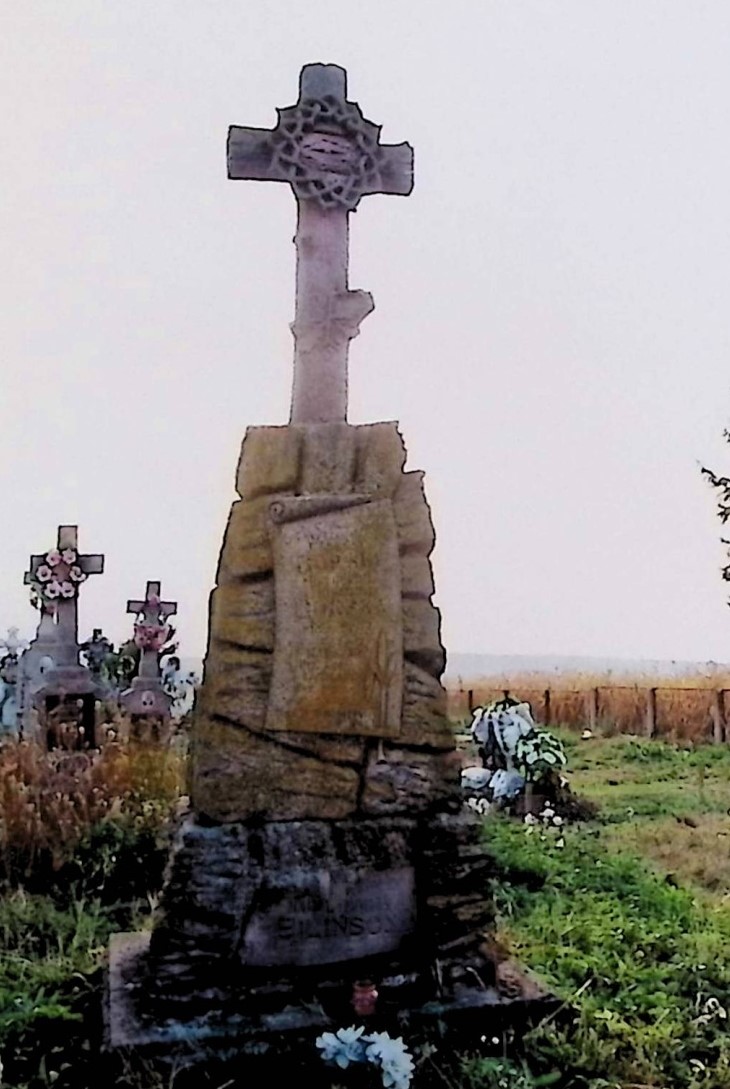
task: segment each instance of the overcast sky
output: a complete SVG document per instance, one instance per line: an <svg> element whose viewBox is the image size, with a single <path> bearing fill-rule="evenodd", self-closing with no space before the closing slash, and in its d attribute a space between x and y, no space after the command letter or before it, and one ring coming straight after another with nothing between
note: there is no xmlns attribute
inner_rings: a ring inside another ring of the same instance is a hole
<svg viewBox="0 0 730 1089"><path fill-rule="evenodd" d="M350 421L400 420L412 468L423 468L438 534L434 561L446 646L455 651L730 659L730 614L719 572L723 557L712 492L699 476L699 462L730 470L730 449L721 439L730 416L730 5L726 0L381 0L353 3L331 0L4 0L0 9L0 79L2 83L0 324L2 353L0 632L13 623L30 636L36 620L22 581L29 554L52 547L58 522L79 522L81 549L106 553L106 572L81 590L81 636L100 624L114 640L131 630L124 603L154 577L178 601L183 653L199 655L205 646L208 602L245 426L287 421L291 378L295 203L288 186L226 180L225 146L228 124L273 126L276 108L295 102L300 66L317 60L347 67L350 93L391 144L407 140L415 147L416 183L411 197L366 197L351 224L351 285L372 291L377 306L350 350Z"/></svg>

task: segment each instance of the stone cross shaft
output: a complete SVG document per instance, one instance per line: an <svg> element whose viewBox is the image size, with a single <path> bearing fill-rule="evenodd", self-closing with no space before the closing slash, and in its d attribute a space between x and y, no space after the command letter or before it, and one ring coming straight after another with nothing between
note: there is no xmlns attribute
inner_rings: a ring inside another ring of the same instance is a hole
<svg viewBox="0 0 730 1089"><path fill-rule="evenodd" d="M56 638L58 648L53 658L58 666L78 665L78 591L72 598L58 597L54 603ZM67 548L77 553L76 565L86 577L104 572L104 554L79 554L78 549L78 527L74 525L60 525L57 531L57 553L63 553ZM25 573L24 580L26 584L33 582L39 567L46 564L46 554L33 554L30 559L30 570Z"/></svg>
<svg viewBox="0 0 730 1089"><path fill-rule="evenodd" d="M379 143L380 127L365 119L356 103L346 101L346 70L334 65L312 64L301 69L298 104L278 111L278 125L272 130L230 126L228 140L228 178L290 182L298 203L296 299L295 319L292 327L295 343L291 423L345 422L347 417L347 364L349 341L358 334L360 322L374 309L370 293L348 288L349 216L364 195L378 193L409 195L413 185L413 151L409 144L383 145Z"/></svg>
<svg viewBox="0 0 730 1089"><path fill-rule="evenodd" d="M146 585L146 595L144 600L127 600L127 612L141 618L141 623L150 630L151 639L141 647L141 654L139 676L146 678L157 678L159 673L158 658L159 646L156 646L153 631L157 629L161 638L166 633L168 617L177 614L177 602L161 600L161 583L157 581L148 581Z"/></svg>

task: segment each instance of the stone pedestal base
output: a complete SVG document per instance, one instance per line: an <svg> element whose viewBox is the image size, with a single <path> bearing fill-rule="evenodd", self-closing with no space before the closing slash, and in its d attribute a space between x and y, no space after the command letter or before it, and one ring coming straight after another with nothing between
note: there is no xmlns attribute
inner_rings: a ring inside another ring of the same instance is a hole
<svg viewBox="0 0 730 1089"><path fill-rule="evenodd" d="M373 1025L402 1033L406 1023L418 1028L454 1019L476 1044L480 1034L494 1034L495 1009L508 1021L545 1008L546 994L512 969L506 986L503 968L491 959L485 935L492 916L486 889L492 861L480 841L480 823L469 813L440 814L423 821L401 819L339 822L307 821L205 826L190 818L179 832L160 916L151 935L116 935L110 950L108 1038L112 1048L142 1048L168 1055L177 1047L230 1049L236 1053L260 1054L270 1046L314 1049L314 1038L320 1031L359 1022L350 1005L355 982L373 979L379 994Z"/></svg>

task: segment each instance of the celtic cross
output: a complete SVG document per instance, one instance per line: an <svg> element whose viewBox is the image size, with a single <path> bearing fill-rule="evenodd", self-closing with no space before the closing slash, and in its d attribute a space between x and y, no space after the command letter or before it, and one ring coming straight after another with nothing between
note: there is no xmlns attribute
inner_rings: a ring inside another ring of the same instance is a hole
<svg viewBox="0 0 730 1089"><path fill-rule="evenodd" d="M228 140L228 178L290 182L298 203L296 298L295 320L292 327L295 343L291 423L347 421L347 360L350 340L358 334L360 322L374 309L370 293L348 288L349 213L355 210L362 196L374 193L409 195L413 184L413 151L409 144L383 145L379 143L380 127L365 119L357 105L346 100L346 70L334 65L311 64L301 70L299 99L295 106L277 110L279 123L271 130L230 126Z"/></svg>

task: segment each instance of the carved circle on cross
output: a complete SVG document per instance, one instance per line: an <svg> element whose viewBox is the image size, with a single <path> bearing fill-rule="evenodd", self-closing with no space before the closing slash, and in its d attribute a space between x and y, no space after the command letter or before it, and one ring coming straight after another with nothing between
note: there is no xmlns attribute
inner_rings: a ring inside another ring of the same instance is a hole
<svg viewBox="0 0 730 1089"><path fill-rule="evenodd" d="M338 101L333 95L319 99L305 99L297 105L279 111L280 124L271 136L273 159L290 182L299 198L313 198L326 207L338 206L353 210L363 194L379 187L381 151L378 141L380 128L365 119L356 104Z"/></svg>

